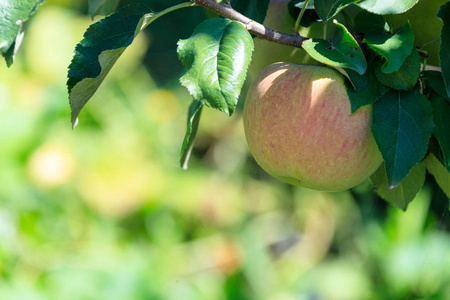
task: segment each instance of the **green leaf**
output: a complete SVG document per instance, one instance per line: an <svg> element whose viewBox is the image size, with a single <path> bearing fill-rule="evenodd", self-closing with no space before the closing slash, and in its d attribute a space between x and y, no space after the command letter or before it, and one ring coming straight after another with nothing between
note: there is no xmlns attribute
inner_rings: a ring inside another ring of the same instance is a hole
<svg viewBox="0 0 450 300"><path fill-rule="evenodd" d="M383 65L382 70L385 73L391 73L399 70L406 58L410 55L413 48L414 37L414 33L408 20L408 22L393 34L378 31L374 32L372 31L367 33L364 40L370 48L382 56L386 59L386 63Z"/></svg>
<svg viewBox="0 0 450 300"><path fill-rule="evenodd" d="M202 110L203 106L202 102L195 100L191 103L188 112L187 128L180 154L180 164L183 169L187 169L188 163L193 146L198 129Z"/></svg>
<svg viewBox="0 0 450 300"><path fill-rule="evenodd" d="M341 10L347 6L352 3L354 3L358 0L315 0L314 3L316 12L323 21L325 22L334 16Z"/></svg>
<svg viewBox="0 0 450 300"><path fill-rule="evenodd" d="M368 69L365 75L368 81L365 87L361 90L356 90L351 87L347 82L346 86L347 92L351 103L351 112L353 113L357 111L361 107L367 105L372 104L379 100L385 91L380 82L376 78L373 71L373 67L372 68L369 62L369 65Z"/></svg>
<svg viewBox="0 0 450 300"><path fill-rule="evenodd" d="M381 97L380 101L376 102L374 106L372 128L372 132L382 155L385 161L389 186L395 187L399 185L409 172L411 168L420 162L426 153L429 141L434 128L432 107L429 101L423 95L412 92L392 90Z"/></svg>
<svg viewBox="0 0 450 300"><path fill-rule="evenodd" d="M262 24L266 16L267 11L269 6L269 0L231 0L230 3L231 7L242 14L255 21Z"/></svg>
<svg viewBox="0 0 450 300"><path fill-rule="evenodd" d="M306 40L303 44L304 50L308 52L308 54L316 60L327 65L334 67L351 69L362 75L366 72L367 67L367 63L363 53L359 45L354 38L342 24L334 22L338 27L338 29L330 41L321 39L312 39Z"/></svg>
<svg viewBox="0 0 450 300"><path fill-rule="evenodd" d="M434 155L430 153L425 162L426 162L426 166L429 173L433 175L437 183L442 190L446 195L449 199L450 197L450 175L448 171L445 167Z"/></svg>
<svg viewBox="0 0 450 300"><path fill-rule="evenodd" d="M420 0L363 0L357 4L362 8L373 13L378 14L384 15L391 14L398 14L403 13L412 8Z"/></svg>
<svg viewBox="0 0 450 300"><path fill-rule="evenodd" d="M430 98L432 104L433 110L434 121L435 125L434 134L438 141L441 148L442 152L444 158L445 166L450 173L450 117L450 104L443 98L433 93Z"/></svg>
<svg viewBox="0 0 450 300"><path fill-rule="evenodd" d="M0 3L0 49L1 55L5 58L8 68L14 63L14 57L18 50L22 41L24 33L24 27L34 13L38 10L39 6L45 2L45 0L2 0Z"/></svg>
<svg viewBox="0 0 450 300"><path fill-rule="evenodd" d="M381 15L374 14L367 11L363 10L355 16L354 21L354 30L359 33L366 33L372 31L377 31L382 32L389 31L389 27L387 23Z"/></svg>
<svg viewBox="0 0 450 300"><path fill-rule="evenodd" d="M98 15L108 15L115 12L119 4L120 0L90 0L89 3L89 13L92 18L93 18Z"/></svg>
<svg viewBox="0 0 450 300"><path fill-rule="evenodd" d="M253 49L253 42L251 36L242 24L237 22L226 19L209 19L197 26L192 36L188 39L179 41L178 46L178 52L179 58L188 70L186 74L180 79L181 83L187 88L195 100L202 101L202 103L230 115L234 112L241 89L243 85Z"/></svg>
<svg viewBox="0 0 450 300"><path fill-rule="evenodd" d="M381 83L394 89L401 90L412 90L416 85L419 79L420 73L420 57L417 50L413 48L411 55L406 58L403 64L400 69L394 72L390 73L386 73L382 72L382 66L383 62L380 60L377 61L375 65L375 74L377 78Z"/></svg>
<svg viewBox="0 0 450 300"><path fill-rule="evenodd" d="M112 15L91 25L84 34L84 39L75 47L75 54L69 67L67 86L68 86L70 107L72 111L71 116L72 125L76 126L80 111L93 95L120 56L133 41L137 34L146 26L156 19L159 16L150 13L146 14L149 10L146 6L135 4L123 8Z"/></svg>
<svg viewBox="0 0 450 300"><path fill-rule="evenodd" d="M437 15L443 22L443 27L441 33L441 44L439 53L440 63L443 75L447 93L447 97L446 98L450 97L450 2L445 3L447 4L442 5Z"/></svg>
<svg viewBox="0 0 450 300"><path fill-rule="evenodd" d="M447 93L442 72L430 70L428 70L423 72L423 74L426 80L426 88L430 88L440 96L450 101L450 97Z"/></svg>
<svg viewBox="0 0 450 300"><path fill-rule="evenodd" d="M426 167L424 161L414 166L402 182L397 187L393 188L389 186L386 174L385 164L382 164L378 170L369 178L375 186L375 191L381 198L405 211L409 203L413 200L424 184L426 176Z"/></svg>

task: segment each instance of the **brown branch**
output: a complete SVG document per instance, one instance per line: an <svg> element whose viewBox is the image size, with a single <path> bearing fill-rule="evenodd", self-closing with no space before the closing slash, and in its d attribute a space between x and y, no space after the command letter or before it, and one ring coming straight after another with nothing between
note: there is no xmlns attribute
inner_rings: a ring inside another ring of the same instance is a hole
<svg viewBox="0 0 450 300"><path fill-rule="evenodd" d="M302 43L307 39L299 35L295 35L283 33L266 27L263 25L241 14L232 8L230 5L217 3L215 0L192 0L192 3L195 5L201 6L211 10L222 16L234 21L237 21L243 24L250 33L254 34L263 39L273 42L291 46L295 47L302 48Z"/></svg>

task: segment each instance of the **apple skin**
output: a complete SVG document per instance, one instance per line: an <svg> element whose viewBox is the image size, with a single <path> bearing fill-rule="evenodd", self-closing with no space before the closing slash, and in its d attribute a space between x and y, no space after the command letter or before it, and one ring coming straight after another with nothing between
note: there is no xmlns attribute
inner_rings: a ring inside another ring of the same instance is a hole
<svg viewBox="0 0 450 300"><path fill-rule="evenodd" d="M252 56L252 60L249 67L249 71L251 78L255 78L264 68L273 63L278 62L287 62L310 64L315 63L315 60L310 57L305 50L281 44L276 43L261 39L256 39L254 45L254 50ZM294 34L295 21L290 15L288 9L288 4L291 0L271 0L267 12L263 25L269 28L285 33ZM323 24L319 23L315 23L307 28L300 28L300 35L307 37L321 37L323 29Z"/></svg>
<svg viewBox="0 0 450 300"><path fill-rule="evenodd" d="M258 163L266 172L279 179L292 184L323 191L340 191L349 189L361 183L371 175L382 163L382 158L371 132L372 107L368 105L351 114L350 102L344 84L344 80L341 74L334 70L326 67L286 63L275 63L263 70L252 83L246 98L243 117L245 134L251 152Z"/></svg>
<svg viewBox="0 0 450 300"><path fill-rule="evenodd" d="M395 28L398 28L405 24L408 19L410 21L415 37L414 45L420 46L440 37L443 24L441 19L437 18L437 14L441 5L445 4L449 0L420 0L415 6L403 14L385 16L386 21ZM427 61L427 64L434 66L439 66L439 52L441 41L436 41L424 47L424 49L429 53L430 57Z"/></svg>

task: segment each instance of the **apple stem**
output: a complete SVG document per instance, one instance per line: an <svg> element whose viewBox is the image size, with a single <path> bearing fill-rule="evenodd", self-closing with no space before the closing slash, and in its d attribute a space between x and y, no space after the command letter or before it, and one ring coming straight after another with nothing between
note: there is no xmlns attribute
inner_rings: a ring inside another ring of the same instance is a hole
<svg viewBox="0 0 450 300"><path fill-rule="evenodd" d="M307 38L304 37L298 34L289 34L280 32L269 28L243 15L235 10L229 5L217 3L215 0L191 0L192 4L195 5L204 7L222 16L234 21L237 21L243 24L248 31L262 39L277 43L295 47L302 48L302 44Z"/></svg>

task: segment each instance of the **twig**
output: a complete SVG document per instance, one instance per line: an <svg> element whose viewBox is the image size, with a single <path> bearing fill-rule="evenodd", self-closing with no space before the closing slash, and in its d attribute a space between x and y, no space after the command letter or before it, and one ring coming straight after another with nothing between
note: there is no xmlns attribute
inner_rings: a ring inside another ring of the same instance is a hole
<svg viewBox="0 0 450 300"><path fill-rule="evenodd" d="M230 5L217 3L215 0L192 0L192 3L195 5L204 7L213 11L222 16L234 21L237 21L243 24L249 32L256 35L260 38L273 42L291 46L295 47L302 48L302 44L307 38L297 34L296 35L284 33L271 29L241 14L232 8Z"/></svg>

